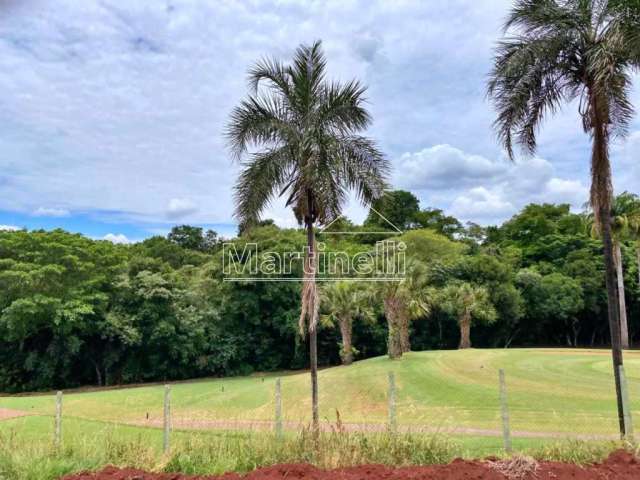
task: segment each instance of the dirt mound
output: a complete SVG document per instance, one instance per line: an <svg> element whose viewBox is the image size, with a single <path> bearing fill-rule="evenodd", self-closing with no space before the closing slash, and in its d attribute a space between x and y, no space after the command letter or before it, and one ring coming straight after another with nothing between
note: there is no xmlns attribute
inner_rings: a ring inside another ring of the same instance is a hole
<svg viewBox="0 0 640 480"><path fill-rule="evenodd" d="M120 469L108 466L99 472L86 472L63 477L63 480L288 480L469 480L590 480L628 480L640 478L640 461L628 452L621 450L613 453L603 463L582 467L576 465L553 462L542 462L533 470L509 473L507 477L501 470L496 468L496 462L455 460L447 465L393 468L381 465L367 465L329 470L323 470L307 464L283 464L258 469L245 475L230 473L219 476L193 476L178 474L154 474L132 469Z"/></svg>

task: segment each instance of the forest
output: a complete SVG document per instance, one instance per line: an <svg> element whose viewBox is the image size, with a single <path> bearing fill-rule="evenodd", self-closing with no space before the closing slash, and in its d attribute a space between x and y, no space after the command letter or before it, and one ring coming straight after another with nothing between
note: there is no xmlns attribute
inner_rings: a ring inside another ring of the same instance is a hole
<svg viewBox="0 0 640 480"><path fill-rule="evenodd" d="M307 340L299 334L300 282L223 281L223 240L213 231L185 225L174 227L166 237L156 236L126 246L62 231L0 231L0 391L12 392L220 376L283 369L300 369L308 367ZM397 357L407 350L449 349L475 347L568 346L605 347L609 340L602 245L589 212L572 213L568 205L530 204L500 226L465 224L437 209L422 208L412 193L395 189L374 203L374 209L402 230L410 271L406 281L365 283L321 282L321 319L318 334L318 357L321 367L384 354ZM631 345L640 341L640 240L639 235L640 197L626 192L615 197L612 223L622 276L617 280L623 291ZM257 243L264 251L283 252L302 249L307 238L303 229L281 229L268 219L251 228L240 228L235 244ZM360 235L336 235L326 239L327 250L349 252L370 251L388 224L372 211L361 226L340 219L340 230Z"/></svg>

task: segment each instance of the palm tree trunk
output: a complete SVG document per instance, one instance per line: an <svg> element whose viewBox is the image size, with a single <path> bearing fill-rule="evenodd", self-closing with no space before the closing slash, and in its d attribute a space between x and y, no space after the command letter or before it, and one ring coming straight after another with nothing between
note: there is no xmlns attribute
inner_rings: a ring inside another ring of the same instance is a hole
<svg viewBox="0 0 640 480"><path fill-rule="evenodd" d="M400 346L402 353L406 353L411 351L411 347L409 329L409 323L408 315L403 311L400 312L400 317L398 321L399 324Z"/></svg>
<svg viewBox="0 0 640 480"><path fill-rule="evenodd" d="M640 239L637 243L636 250L637 263L638 277L638 284L640 287Z"/></svg>
<svg viewBox="0 0 640 480"><path fill-rule="evenodd" d="M465 312L461 318L459 322L460 328L460 338L459 349L465 349L471 347L470 333L471 321L471 317L469 313Z"/></svg>
<svg viewBox="0 0 640 480"><path fill-rule="evenodd" d="M313 198L311 192L307 193L307 214L305 218L307 237L307 253L304 276L302 308L304 314L306 309L307 319L309 323L309 338L311 389L312 409L312 427L313 433L316 438L319 434L318 380L317 345L317 325L318 309L317 294L315 276L315 239L313 225L314 221L313 206Z"/></svg>
<svg viewBox="0 0 640 480"><path fill-rule="evenodd" d="M398 313L399 307L397 299L394 297L389 297L384 300L385 317L386 315L388 326L388 355L390 359L396 359L402 357L402 351L400 339L400 334L398 322Z"/></svg>
<svg viewBox="0 0 640 480"><path fill-rule="evenodd" d="M592 113L593 137L591 168L592 175L591 196L591 202L602 232L603 247L604 251L605 276L608 304L608 317L611 340L613 369L615 384L618 415L620 433L624 438L625 430L621 390L620 367L623 363L618 313L618 306L615 264L613 250L611 223L611 202L612 192L611 171L608 153L608 143L607 120L600 111L601 107L592 89L589 93Z"/></svg>
<svg viewBox="0 0 640 480"><path fill-rule="evenodd" d="M619 313L621 337L621 345L623 349L629 349L629 339L627 315L626 307L624 279L623 272L623 262L620 242L614 240L614 255L616 266L617 287L618 293Z"/></svg>
<svg viewBox="0 0 640 480"><path fill-rule="evenodd" d="M343 365L351 365L353 361L352 333L352 323L351 318L339 318L339 324L342 341L342 347L340 353L341 359Z"/></svg>

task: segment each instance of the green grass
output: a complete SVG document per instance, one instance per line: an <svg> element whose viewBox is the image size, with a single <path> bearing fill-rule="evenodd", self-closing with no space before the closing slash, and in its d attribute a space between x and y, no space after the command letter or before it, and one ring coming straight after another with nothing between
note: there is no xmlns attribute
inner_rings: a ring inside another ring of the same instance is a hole
<svg viewBox="0 0 640 480"><path fill-rule="evenodd" d="M606 350L519 349L502 350L439 351L410 353L401 360L392 362L383 357L357 362L353 366L332 368L320 371L320 412L323 419L335 422L337 410L343 422L384 423L387 417L387 371L394 370L398 387L398 420L401 425L425 425L432 429L447 431L453 428L500 430L497 370L503 367L506 371L512 430L519 432L601 435L616 435L617 425L610 355ZM310 409L308 373L301 372L198 381L173 385L171 394L174 425L188 428L192 423L223 420L249 422L273 419L274 406L273 395L275 378L281 375L285 420L308 422ZM148 414L152 425L157 425L162 415L163 386L133 388L83 393L69 393L64 396L64 416L108 422L143 424ZM17 409L40 415L51 415L54 410L54 395L23 397L0 397L0 407ZM640 352L627 352L626 367L633 413L640 419Z"/></svg>
<svg viewBox="0 0 640 480"><path fill-rule="evenodd" d="M338 432L322 433L317 444L306 431L285 434L280 440L271 433L191 431L177 431L172 433L170 454L161 453L161 432L157 429L151 429L69 418L64 423L63 446L58 450L52 443L53 427L50 417L31 416L3 421L0 431L0 480L54 480L65 474L86 470L96 470L106 465L134 467L152 471L181 472L192 474L218 474L229 471L246 472L258 467L281 463L307 462L326 468L372 463L400 466L405 465L445 463L457 457L474 458L487 455L504 456L499 440L483 437L451 437L438 434L420 435L377 433L348 433ZM587 463L600 460L613 450L624 445L612 442L586 442L551 439L515 439L514 445L516 449L541 459L567 460L579 463Z"/></svg>
<svg viewBox="0 0 640 480"><path fill-rule="evenodd" d="M337 431L336 410L342 422L385 423L387 418L387 372L396 372L398 424L429 426L429 433L393 436L386 433L322 433L320 448L315 448L306 432L286 432L282 441L265 431L222 431L186 428L198 422L237 420L247 422L273 419L274 406L273 397L275 378L282 377L285 420L309 422L309 374L300 372L190 382L174 384L171 391L174 427L171 454L162 455L162 430L143 426L149 413L149 425L157 426L162 416L163 389L161 385L89 392L64 393L63 447L57 451L53 446L54 394L19 397L0 397L0 407L26 411L32 415L0 421L0 480L55 479L65 473L112 464L161 471L182 471L195 474L250 470L258 466L284 462L310 462L327 467L365 463L408 464L445 462L455 457L478 457L503 454L497 380L499 367L506 370L512 430L521 434L513 438L514 449L542 458L587 462L599 459L621 444L605 441L585 441L569 440L576 435L616 435L617 423L609 352L596 350L518 349L423 352L411 353L394 363L382 357L320 371L320 415ZM640 353L628 352L625 359L633 414L640 419Z"/></svg>

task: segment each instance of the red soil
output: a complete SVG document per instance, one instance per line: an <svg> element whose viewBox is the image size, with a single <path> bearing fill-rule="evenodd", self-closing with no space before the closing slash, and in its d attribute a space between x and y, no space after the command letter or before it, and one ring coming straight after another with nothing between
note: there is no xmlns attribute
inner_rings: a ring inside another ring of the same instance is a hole
<svg viewBox="0 0 640 480"><path fill-rule="evenodd" d="M21 411L12 409L0 408L0 420L2 420L19 417L28 415L28 413L26 412Z"/></svg>
<svg viewBox="0 0 640 480"><path fill-rule="evenodd" d="M505 471L496 462L455 460L449 465L395 468L379 465L368 465L330 470L322 470L307 464L284 464L258 469L243 476L233 473L229 473L219 476L191 476L179 474L154 474L132 469L120 469L113 467L107 467L100 472L92 473L88 472L67 476L60 480L253 480L424 480L577 480L623 480L640 479L640 461L630 453L621 450L611 454L603 463L582 467L576 465L553 462L541 462L534 471L530 471L522 476L515 470L509 471L508 477L498 471Z"/></svg>

